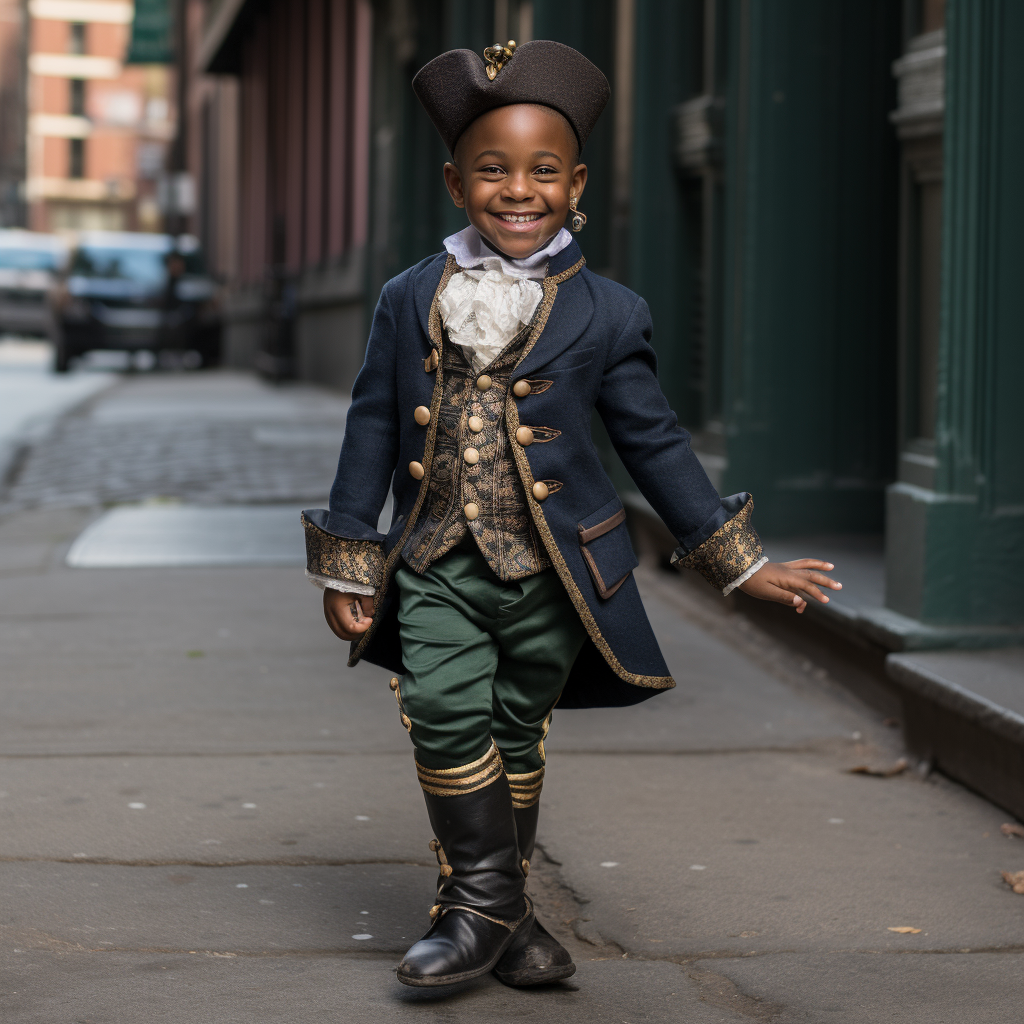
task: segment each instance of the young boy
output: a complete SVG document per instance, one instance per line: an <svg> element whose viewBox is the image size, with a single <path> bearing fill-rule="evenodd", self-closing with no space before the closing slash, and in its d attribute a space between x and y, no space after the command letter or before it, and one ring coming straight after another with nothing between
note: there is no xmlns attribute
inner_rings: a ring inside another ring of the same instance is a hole
<svg viewBox="0 0 1024 1024"><path fill-rule="evenodd" d="M526 985L565 979L576 970L567 951L536 921L526 887L544 773L544 741L553 707L628 706L674 686L639 598L624 511L591 440L591 413L595 407L632 478L679 542L674 560L701 572L714 586L805 608L805 594L828 601L815 584L838 589L819 560L769 564L751 523L752 501L746 492L720 500L657 384L649 314L643 300L622 286L590 272L564 222L579 230L586 218L577 208L588 177L579 153L610 94L605 76L578 52L554 41L490 47L482 59L467 49L444 53L421 69L412 84L452 155L443 172L452 200L467 213L469 227L444 241L446 252L414 266L384 286L373 322L364 366L356 383L329 509L303 512L310 577L324 588L325 617L336 635L353 643L349 665L363 658L402 674L390 682L411 737L441 873L430 928L398 965L399 981L420 986L450 984L493 971L507 984ZM390 486L394 494L394 519L386 536L375 529Z"/></svg>

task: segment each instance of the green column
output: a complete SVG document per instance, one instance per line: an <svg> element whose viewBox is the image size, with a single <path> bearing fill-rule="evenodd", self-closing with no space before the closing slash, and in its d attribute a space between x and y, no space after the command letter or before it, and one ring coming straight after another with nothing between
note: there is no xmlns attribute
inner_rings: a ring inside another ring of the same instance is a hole
<svg viewBox="0 0 1024 1024"><path fill-rule="evenodd" d="M896 101L890 66L899 49L899 5L883 0L733 0L729 5L729 85L726 97L725 191L726 195L722 424L728 460L724 491L748 489L756 496L758 529L767 534L882 530L885 483L891 479L895 448L896 149L888 116Z"/></svg>
<svg viewBox="0 0 1024 1024"><path fill-rule="evenodd" d="M947 0L946 114L945 118L942 328L940 338L935 481L934 490L899 482L888 494L887 604L897 611L933 624L1006 625L1024 623L1024 398L1024 287L1024 192L1024 134L1019 107L1024 91L1024 6L1016 0Z"/></svg>

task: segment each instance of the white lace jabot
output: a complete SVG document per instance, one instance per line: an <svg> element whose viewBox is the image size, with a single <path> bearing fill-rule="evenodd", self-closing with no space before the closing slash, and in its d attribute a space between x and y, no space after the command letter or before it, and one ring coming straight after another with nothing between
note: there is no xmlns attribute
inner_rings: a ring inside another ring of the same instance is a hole
<svg viewBox="0 0 1024 1024"><path fill-rule="evenodd" d="M444 246L455 258L462 272L453 275L439 299L440 314L451 340L462 348L475 370L479 371L492 361L531 319L544 293L538 281L546 277L548 260L567 246L573 238L563 227L543 249L522 260L507 259L489 248L473 225L445 239Z"/></svg>

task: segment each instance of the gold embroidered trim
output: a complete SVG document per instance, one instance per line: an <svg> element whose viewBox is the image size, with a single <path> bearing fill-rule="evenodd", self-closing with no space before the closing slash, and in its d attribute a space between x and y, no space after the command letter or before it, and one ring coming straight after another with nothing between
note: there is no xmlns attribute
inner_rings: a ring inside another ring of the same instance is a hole
<svg viewBox="0 0 1024 1024"><path fill-rule="evenodd" d="M502 764L500 754L492 741L490 749L480 758L466 765L450 769L429 769L416 762L417 772L421 787L426 793L436 796L458 796L477 791L496 781L502 775Z"/></svg>
<svg viewBox="0 0 1024 1024"><path fill-rule="evenodd" d="M507 776L512 796L513 807L517 809L525 809L534 805L539 801L544 781L545 768L543 767L533 772L527 773L508 773Z"/></svg>
<svg viewBox="0 0 1024 1024"><path fill-rule="evenodd" d="M385 560L375 600L375 608L381 608L399 558L418 517L420 510L429 491L430 472L442 396L444 375L443 362L439 360L431 402L431 417L428 425L422 462L425 470L416 501L398 542ZM442 321L439 306L439 297L458 267L454 257L449 254L433 299L428 319L428 333L431 344L440 357L443 341ZM380 622L381 616L375 615L369 627L351 649L348 664L351 668L358 662Z"/></svg>
<svg viewBox="0 0 1024 1024"><path fill-rule="evenodd" d="M533 906L528 896L524 896L526 910L520 918L510 923L499 918L484 913L472 907L462 904L436 904L430 908L429 917L435 921L439 916L443 917L447 913L454 910L460 910L470 913L507 928L511 931L515 931L519 926L533 911Z"/></svg>
<svg viewBox="0 0 1024 1024"><path fill-rule="evenodd" d="M554 567L591 639L607 663L620 679L634 685L665 690L674 687L675 683L671 676L649 676L630 672L619 662L601 632L558 547L541 507L532 494L534 480L525 449L514 443L512 449L523 481L527 503L539 533ZM541 302L537 333L526 346L519 362L526 358L545 324L555 301L558 282L578 271L584 262L580 260L570 271L543 280L544 297ZM520 425L517 405L510 394L506 402L506 429L511 440Z"/></svg>
<svg viewBox="0 0 1024 1024"><path fill-rule="evenodd" d="M308 572L313 575L362 583L377 588L381 583L384 561L382 543L375 541L339 538L322 530L303 515L301 518L304 530Z"/></svg>
<svg viewBox="0 0 1024 1024"><path fill-rule="evenodd" d="M754 505L751 497L740 511L698 547L682 559L682 565L697 571L714 587L721 590L744 573L763 556L761 541L751 522Z"/></svg>
<svg viewBox="0 0 1024 1024"><path fill-rule="evenodd" d="M394 691L400 714L400 719L407 732L411 734L412 726L412 722L406 713L400 692L400 687L398 677L393 677L390 682L390 688Z"/></svg>

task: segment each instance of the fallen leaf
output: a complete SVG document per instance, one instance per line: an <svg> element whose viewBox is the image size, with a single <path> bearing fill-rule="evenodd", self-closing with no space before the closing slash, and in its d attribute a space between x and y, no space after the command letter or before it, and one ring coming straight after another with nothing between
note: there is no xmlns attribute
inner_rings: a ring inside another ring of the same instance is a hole
<svg viewBox="0 0 1024 1024"><path fill-rule="evenodd" d="M1005 823L1000 826L1000 830L1003 835L1009 837L1017 836L1024 839L1024 826L1018 823Z"/></svg>
<svg viewBox="0 0 1024 1024"><path fill-rule="evenodd" d="M1008 872L1001 872L1003 880L1009 885L1014 893L1024 895L1024 871Z"/></svg>
<svg viewBox="0 0 1024 1024"><path fill-rule="evenodd" d="M849 773L867 775L875 777L891 777L900 774L909 768L909 761L905 758L901 758L888 768L876 768L866 765L862 765L854 767L848 770Z"/></svg>
<svg viewBox="0 0 1024 1024"><path fill-rule="evenodd" d="M921 933L922 929L910 926L899 926L895 927L890 927L886 930L901 934L917 934Z"/></svg>

